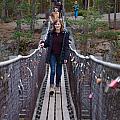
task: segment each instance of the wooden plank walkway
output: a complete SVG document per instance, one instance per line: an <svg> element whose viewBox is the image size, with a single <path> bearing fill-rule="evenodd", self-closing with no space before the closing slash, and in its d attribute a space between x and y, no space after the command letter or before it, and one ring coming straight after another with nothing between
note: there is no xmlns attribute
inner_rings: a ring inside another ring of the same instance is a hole
<svg viewBox="0 0 120 120"><path fill-rule="evenodd" d="M40 118L39 120L70 120L69 112L67 108L67 103L66 92L65 87L64 74L64 70L62 70L63 74L62 72L61 83L60 93L56 93L56 91L53 96L51 96L49 95L50 83L50 71L49 69L47 83L45 92L44 99L41 112ZM38 120L39 119L32 119L34 120Z"/></svg>

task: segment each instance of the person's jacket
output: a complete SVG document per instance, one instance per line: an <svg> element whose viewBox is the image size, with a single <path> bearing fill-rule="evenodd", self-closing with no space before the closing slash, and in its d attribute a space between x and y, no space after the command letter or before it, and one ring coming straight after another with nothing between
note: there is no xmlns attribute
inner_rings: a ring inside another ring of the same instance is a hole
<svg viewBox="0 0 120 120"><path fill-rule="evenodd" d="M76 4L73 6L74 10L74 11L78 11L79 10L79 6L80 5Z"/></svg>
<svg viewBox="0 0 120 120"><path fill-rule="evenodd" d="M62 48L60 56L60 62L63 63L64 63L64 60L68 60L69 56L70 49L69 46L69 33L65 31L63 31L64 36L63 37ZM44 42L44 47L47 48L46 63L49 63L50 59L51 52L52 48L53 34L53 32L51 31L49 31L47 37L47 38Z"/></svg>

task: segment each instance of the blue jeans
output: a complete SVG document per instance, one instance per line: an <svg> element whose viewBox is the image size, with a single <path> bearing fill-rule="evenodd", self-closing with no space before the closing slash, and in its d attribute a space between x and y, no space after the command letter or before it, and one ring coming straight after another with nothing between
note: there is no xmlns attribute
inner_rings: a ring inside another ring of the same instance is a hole
<svg viewBox="0 0 120 120"><path fill-rule="evenodd" d="M75 18L79 17L78 16L78 11L75 10L74 13Z"/></svg>
<svg viewBox="0 0 120 120"><path fill-rule="evenodd" d="M50 66L51 70L50 77L50 85L54 84L54 83L55 71L56 73L56 87L59 87L59 83L61 82L62 68L62 63L59 63L58 59L56 55L52 54L50 58Z"/></svg>

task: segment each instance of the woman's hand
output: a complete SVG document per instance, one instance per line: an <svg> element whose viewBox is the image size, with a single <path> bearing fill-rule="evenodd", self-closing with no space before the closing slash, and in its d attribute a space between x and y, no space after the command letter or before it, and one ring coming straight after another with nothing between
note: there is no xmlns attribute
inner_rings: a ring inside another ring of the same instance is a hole
<svg viewBox="0 0 120 120"><path fill-rule="evenodd" d="M64 60L64 64L68 63L67 62L67 60Z"/></svg>
<svg viewBox="0 0 120 120"><path fill-rule="evenodd" d="M41 40L39 46L39 47L43 48L44 46L44 42L45 41Z"/></svg>
<svg viewBox="0 0 120 120"><path fill-rule="evenodd" d="M39 45L42 49L44 47L44 43L42 43Z"/></svg>

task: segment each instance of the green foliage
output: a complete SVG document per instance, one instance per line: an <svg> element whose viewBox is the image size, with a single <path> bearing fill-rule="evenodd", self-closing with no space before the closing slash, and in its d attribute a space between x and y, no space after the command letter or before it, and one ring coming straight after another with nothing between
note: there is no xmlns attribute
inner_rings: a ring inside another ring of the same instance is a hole
<svg viewBox="0 0 120 120"><path fill-rule="evenodd" d="M98 12L95 8L91 8L88 10L81 10L84 11L82 16L84 16L79 20L74 21L76 20L67 20L67 22L70 26L71 25L75 26L73 25L77 26L75 25L79 26L80 29L82 29L84 34L89 34L86 36L90 37L90 35L94 36L97 29L100 28L104 28L102 27L107 28L108 25L104 22L100 21L101 16L102 17L99 12L99 10Z"/></svg>
<svg viewBox="0 0 120 120"><path fill-rule="evenodd" d="M33 32L30 30L28 31L23 32L23 35L25 39L31 41L33 36Z"/></svg>
<svg viewBox="0 0 120 120"><path fill-rule="evenodd" d="M66 12L71 11L73 11L73 5L74 1L72 0L65 0L65 6Z"/></svg>
<svg viewBox="0 0 120 120"><path fill-rule="evenodd" d="M28 30L29 31L17 31L13 33L13 38L17 40L21 40L19 42L19 54L25 55L26 53L27 55L28 49L27 47L28 45L32 40L32 31Z"/></svg>
<svg viewBox="0 0 120 120"><path fill-rule="evenodd" d="M24 19L20 19L16 21L17 25L24 24L30 25L32 22L32 18L30 17L25 17Z"/></svg>
<svg viewBox="0 0 120 120"><path fill-rule="evenodd" d="M2 3L0 3L0 15L2 14ZM1 17L2 16L0 16L0 17Z"/></svg>
<svg viewBox="0 0 120 120"><path fill-rule="evenodd" d="M30 9L31 5L30 7L30 4L24 1L25 2L21 2L17 7L17 9L26 11L26 10Z"/></svg>
<svg viewBox="0 0 120 120"><path fill-rule="evenodd" d="M79 26L79 32L80 34L76 34L75 32L75 39L81 41L79 42L83 42L87 40L87 39L93 37L91 38L95 37L99 38L112 40L115 41L115 46L116 48L120 48L120 41L118 39L119 35L120 37L120 32L112 31L109 30L107 22L102 21L100 20L101 16L98 11L95 10L95 9L92 9L88 10L82 10L82 14L80 14L84 17L79 20L69 20L68 18L67 23L67 24L71 26L76 28L77 27ZM80 32L80 29L84 30L83 31L82 35ZM88 32L84 32L85 29Z"/></svg>
<svg viewBox="0 0 120 120"><path fill-rule="evenodd" d="M119 48L120 50L120 40L119 40L115 42L117 43L116 44L117 48Z"/></svg>
<svg viewBox="0 0 120 120"><path fill-rule="evenodd" d="M117 40L118 36L119 34L120 36L120 32L108 31L102 31L104 32L99 32L95 35L99 38L103 38L113 40Z"/></svg>
<svg viewBox="0 0 120 120"><path fill-rule="evenodd" d="M17 31L13 33L13 38L16 39L22 37L23 35L21 31Z"/></svg>
<svg viewBox="0 0 120 120"><path fill-rule="evenodd" d="M110 2L110 0L99 0L98 2L99 6L103 6L104 8L104 12L108 13L108 11L112 8L114 7L111 7Z"/></svg>
<svg viewBox="0 0 120 120"><path fill-rule="evenodd" d="M66 22L69 26L78 25L78 21L69 19L66 19Z"/></svg>
<svg viewBox="0 0 120 120"><path fill-rule="evenodd" d="M87 14L87 10L80 9L78 15L81 16L85 16L83 15Z"/></svg>
<svg viewBox="0 0 120 120"><path fill-rule="evenodd" d="M18 30L13 33L13 37L17 40L19 41L17 41L19 50L18 49L19 53L20 54L24 54L28 51L27 48L29 42L31 42L33 34L32 31L28 30L16 29ZM20 13L18 14L22 13L21 19L17 19L16 23L18 28L20 28L18 27L25 24L30 26L32 22L32 16L30 14L30 10L31 6L26 2L21 2L17 7L17 11Z"/></svg>
<svg viewBox="0 0 120 120"><path fill-rule="evenodd" d="M81 35L75 34L75 40L80 42L81 43L85 43L87 40L89 36L88 34L79 34Z"/></svg>
<svg viewBox="0 0 120 120"><path fill-rule="evenodd" d="M9 17L3 16L5 17L1 17L4 22L7 23L11 22L13 20Z"/></svg>
<svg viewBox="0 0 120 120"><path fill-rule="evenodd" d="M32 35L32 31L28 30L29 31L15 31L13 34L13 38L16 39L22 37L23 37L27 40L30 40L31 42Z"/></svg>
<svg viewBox="0 0 120 120"><path fill-rule="evenodd" d="M9 17L11 17L13 13L14 9L14 0L8 0L7 7L8 5L8 9Z"/></svg>
<svg viewBox="0 0 120 120"><path fill-rule="evenodd" d="M28 47L25 46L29 46L28 45L30 41L28 41L28 40L24 38L20 40L19 50L19 54L25 55L25 53L26 55L28 51Z"/></svg>

